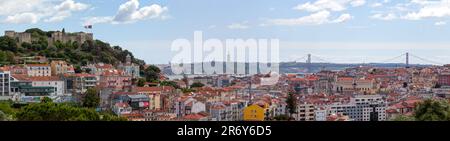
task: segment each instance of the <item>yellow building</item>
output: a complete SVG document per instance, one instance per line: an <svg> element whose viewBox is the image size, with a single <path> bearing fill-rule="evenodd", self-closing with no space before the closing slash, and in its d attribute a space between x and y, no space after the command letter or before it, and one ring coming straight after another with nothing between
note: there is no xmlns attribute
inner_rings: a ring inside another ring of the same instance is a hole
<svg viewBox="0 0 450 141"><path fill-rule="evenodd" d="M243 120L246 121L264 121L265 117L266 109L258 105L254 104L245 108L244 107L243 114Z"/></svg>
<svg viewBox="0 0 450 141"><path fill-rule="evenodd" d="M74 70L73 66L69 65L64 61L51 61L50 65L51 69L51 75L54 76L55 76L68 73L73 73L75 72L71 72Z"/></svg>

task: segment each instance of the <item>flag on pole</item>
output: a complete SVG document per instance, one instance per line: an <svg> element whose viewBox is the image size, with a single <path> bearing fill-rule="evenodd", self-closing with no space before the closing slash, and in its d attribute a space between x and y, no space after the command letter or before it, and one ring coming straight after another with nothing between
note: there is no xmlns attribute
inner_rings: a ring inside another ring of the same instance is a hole
<svg viewBox="0 0 450 141"><path fill-rule="evenodd" d="M84 28L87 29L92 29L92 25L85 25Z"/></svg>

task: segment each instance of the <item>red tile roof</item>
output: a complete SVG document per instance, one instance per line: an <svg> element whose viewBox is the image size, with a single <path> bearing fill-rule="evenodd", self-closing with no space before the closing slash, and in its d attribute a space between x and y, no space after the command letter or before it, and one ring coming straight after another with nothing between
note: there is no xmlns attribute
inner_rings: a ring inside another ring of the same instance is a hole
<svg viewBox="0 0 450 141"><path fill-rule="evenodd" d="M62 81L59 77L55 76L43 76L41 77L29 77L29 80L32 81Z"/></svg>
<svg viewBox="0 0 450 141"><path fill-rule="evenodd" d="M110 64L96 64L95 66L96 68L107 69L111 69L114 67Z"/></svg>
<svg viewBox="0 0 450 141"><path fill-rule="evenodd" d="M50 65L48 64L26 64L26 66L31 67L50 67Z"/></svg>
<svg viewBox="0 0 450 141"><path fill-rule="evenodd" d="M137 92L159 92L166 91L170 91L174 90L174 88L170 86L163 86L159 87L135 87L133 90Z"/></svg>
<svg viewBox="0 0 450 141"><path fill-rule="evenodd" d="M94 77L97 75L92 74L82 73L76 73L75 76L78 77Z"/></svg>
<svg viewBox="0 0 450 141"><path fill-rule="evenodd" d="M31 77L27 76L29 75L17 74L13 74L12 77L14 77L16 79L23 81L62 81L59 77L55 76L47 76Z"/></svg>
<svg viewBox="0 0 450 141"><path fill-rule="evenodd" d="M338 81L353 81L353 78L349 77L340 77L339 76Z"/></svg>
<svg viewBox="0 0 450 141"><path fill-rule="evenodd" d="M190 120L198 120L206 117L207 116L202 114L196 113L198 114L190 114L183 117L183 119Z"/></svg>

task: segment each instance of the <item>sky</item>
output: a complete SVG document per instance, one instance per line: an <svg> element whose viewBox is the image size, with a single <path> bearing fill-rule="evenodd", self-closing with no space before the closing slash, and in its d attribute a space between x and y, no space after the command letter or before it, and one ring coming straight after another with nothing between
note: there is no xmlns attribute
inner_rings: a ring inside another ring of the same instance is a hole
<svg viewBox="0 0 450 141"><path fill-rule="evenodd" d="M339 63L361 63L378 62L401 55L407 52L419 57L428 59L428 62L414 58L409 62L416 63L450 63L450 0L19 0L0 0L0 31L11 30L22 31L26 29L36 27L46 30L60 30L64 27L66 31L75 32L82 31L94 33L95 38L107 42L113 45L118 45L133 52L139 58L144 59L147 63L154 64L168 63L173 57L175 53L170 51L171 44L174 40L182 38L193 39L194 31L202 31L204 39L215 38L222 40L229 39L280 39L280 60L285 61L303 61L304 55L311 53L321 60L313 58L313 61L323 61ZM84 29L84 25L93 25L93 29ZM391 62L403 62L404 58L399 58Z"/></svg>

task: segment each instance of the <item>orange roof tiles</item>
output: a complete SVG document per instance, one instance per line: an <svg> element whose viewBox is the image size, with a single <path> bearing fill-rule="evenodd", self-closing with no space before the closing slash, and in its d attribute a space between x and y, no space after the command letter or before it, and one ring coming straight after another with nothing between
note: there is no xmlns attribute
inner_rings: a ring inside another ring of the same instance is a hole
<svg viewBox="0 0 450 141"><path fill-rule="evenodd" d="M48 64L26 64L26 66L31 67L50 67L50 65Z"/></svg>
<svg viewBox="0 0 450 141"><path fill-rule="evenodd" d="M29 75L17 74L13 74L12 77L14 77L16 79L23 81L62 81L59 77L55 76L47 76L31 77L27 76Z"/></svg>
<svg viewBox="0 0 450 141"><path fill-rule="evenodd" d="M54 76L44 76L40 77L29 77L29 80L34 81L60 81L62 80L58 77Z"/></svg>
<svg viewBox="0 0 450 141"><path fill-rule="evenodd" d="M353 78L351 77L340 77L339 76L338 81L353 81Z"/></svg>
<svg viewBox="0 0 450 141"><path fill-rule="evenodd" d="M135 86L134 91L139 92L156 92L167 91L171 91L175 89L176 88L174 88L170 86L163 86L159 87L136 87Z"/></svg>
<svg viewBox="0 0 450 141"><path fill-rule="evenodd" d="M207 117L205 115L199 114L191 114L184 116L183 119L192 120L197 120Z"/></svg>

